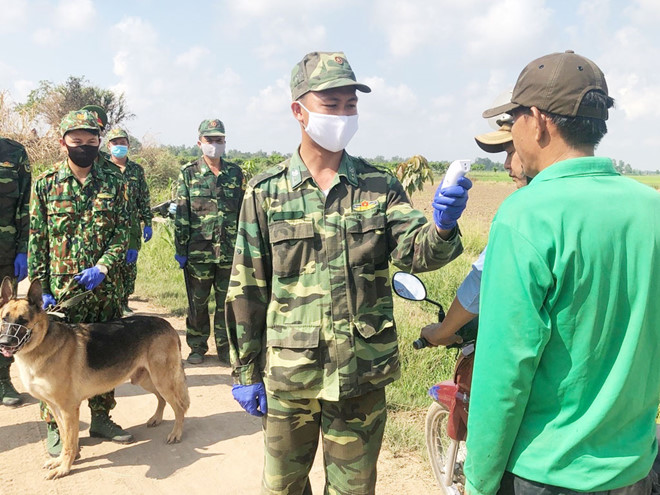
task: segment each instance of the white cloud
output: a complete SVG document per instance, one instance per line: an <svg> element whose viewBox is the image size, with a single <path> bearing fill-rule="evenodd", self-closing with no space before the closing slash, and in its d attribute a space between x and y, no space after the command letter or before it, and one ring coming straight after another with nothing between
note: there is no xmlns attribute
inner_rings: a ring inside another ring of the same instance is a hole
<svg viewBox="0 0 660 495"><path fill-rule="evenodd" d="M11 32L15 32L24 28L24 24L28 19L28 0L0 0L0 12L2 12L2 29Z"/></svg>
<svg viewBox="0 0 660 495"><path fill-rule="evenodd" d="M209 49L205 47L201 46L193 46L188 50L175 58L175 63L177 66L182 67L188 70L192 70L197 68L204 59L206 57L211 53Z"/></svg>
<svg viewBox="0 0 660 495"><path fill-rule="evenodd" d="M92 0L60 0L55 10L55 23L61 28L67 30L85 31L91 29L96 13Z"/></svg>

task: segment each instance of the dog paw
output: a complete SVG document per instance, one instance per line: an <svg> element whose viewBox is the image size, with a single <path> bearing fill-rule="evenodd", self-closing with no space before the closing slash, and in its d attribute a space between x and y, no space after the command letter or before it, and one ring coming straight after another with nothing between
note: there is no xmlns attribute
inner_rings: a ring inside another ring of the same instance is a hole
<svg viewBox="0 0 660 495"><path fill-rule="evenodd" d="M46 475L46 479L51 480L53 480L61 478L69 474L70 471L71 470L61 466L57 468L49 470L47 474Z"/></svg>
<svg viewBox="0 0 660 495"><path fill-rule="evenodd" d="M56 457L58 458L51 459L44 463L43 468L46 469L51 470L60 466L61 462L61 461L60 457Z"/></svg>
<svg viewBox="0 0 660 495"><path fill-rule="evenodd" d="M147 422L147 427L155 427L161 424L162 420L162 417L152 416Z"/></svg>
<svg viewBox="0 0 660 495"><path fill-rule="evenodd" d="M179 443L181 440L182 435L181 432L176 432L172 431L168 436L167 438L167 442L168 444Z"/></svg>

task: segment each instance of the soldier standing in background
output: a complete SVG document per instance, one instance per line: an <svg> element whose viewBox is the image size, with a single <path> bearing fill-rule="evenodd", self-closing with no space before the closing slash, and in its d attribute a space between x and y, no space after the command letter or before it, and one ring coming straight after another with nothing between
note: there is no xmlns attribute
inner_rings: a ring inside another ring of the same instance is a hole
<svg viewBox="0 0 660 495"><path fill-rule="evenodd" d="M84 292L89 291L81 302L67 309L68 322L104 322L121 317L121 294L116 286L119 275L118 266L125 262L128 233L128 219L126 215L126 186L122 175L116 167L99 157L100 137L96 116L87 111L77 110L66 115L60 125L62 149L67 153L67 159L40 175L35 181L30 205L29 272L31 280L39 279L43 288L43 307L47 308ZM124 443L132 442L134 437L110 420L109 411L115 406L114 390L88 399L92 414L89 435ZM48 422L47 449L52 456L58 456L62 447L57 426L46 406L42 402L42 418Z"/></svg>
<svg viewBox="0 0 660 495"><path fill-rule="evenodd" d="M132 310L128 306L128 299L134 290L137 273L137 258L142 236L147 243L151 238L153 233L151 224L153 216L150 207L150 195L143 168L138 164L128 159L129 136L125 130L118 128L114 128L109 131L106 137L108 150L110 154L110 161L116 166L123 175L126 182L128 199L127 206L129 221L129 239L125 262L119 265L123 288L122 307L124 315L132 314ZM144 228L140 229L143 222Z"/></svg>
<svg viewBox="0 0 660 495"><path fill-rule="evenodd" d="M225 320L225 302L231 269L239 212L244 192L244 177L240 167L221 158L225 149L226 141L224 125L219 119L205 120L200 124L198 145L204 155L197 160L182 167L178 181L177 205L175 217L175 259L183 270L189 304L189 312L186 322L186 339L191 351L187 359L190 364L201 364L207 351L210 328L208 304L212 286L215 292L214 334L219 359L222 363L229 364L229 351Z"/></svg>
<svg viewBox="0 0 660 495"><path fill-rule="evenodd" d="M27 259L29 224L29 208L31 173L28 157L24 147L18 142L5 138L0 138L0 280L10 276L16 284L27 276ZM22 400L12 384L10 378L10 366L14 358L0 355L0 398L3 405L14 406L21 404Z"/></svg>

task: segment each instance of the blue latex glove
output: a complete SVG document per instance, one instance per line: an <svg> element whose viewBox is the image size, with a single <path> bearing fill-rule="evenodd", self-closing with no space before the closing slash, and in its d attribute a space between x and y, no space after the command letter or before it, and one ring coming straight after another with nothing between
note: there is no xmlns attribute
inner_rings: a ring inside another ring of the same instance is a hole
<svg viewBox="0 0 660 495"><path fill-rule="evenodd" d="M187 256L183 256L177 255L175 253L175 260L179 263L179 267L182 269L184 268L187 262Z"/></svg>
<svg viewBox="0 0 660 495"><path fill-rule="evenodd" d="M15 258L14 263L14 272L15 276L19 282L27 277L27 253L18 253Z"/></svg>
<svg viewBox="0 0 660 495"><path fill-rule="evenodd" d="M135 263L138 257L138 251L135 249L128 249L126 255L126 262L127 264L131 264Z"/></svg>
<svg viewBox="0 0 660 495"><path fill-rule="evenodd" d="M54 306L56 305L56 301L54 297L50 294L46 293L42 294L42 309L46 309L50 306Z"/></svg>
<svg viewBox="0 0 660 495"><path fill-rule="evenodd" d="M265 388L263 382L250 385L243 385L235 384L232 388L232 394L235 400L251 415L259 417L264 416L267 412L267 401Z"/></svg>
<svg viewBox="0 0 660 495"><path fill-rule="evenodd" d="M84 270L75 276L74 275L74 280L85 287L88 290L92 290L98 286L105 278L105 274L102 273L98 267L95 266Z"/></svg>
<svg viewBox="0 0 660 495"><path fill-rule="evenodd" d="M449 230L453 228L457 225L457 221L466 207L468 196L467 192L472 186L472 182L466 177L460 177L456 186L453 186L443 189L443 183L437 188L432 205L434 209L433 216L436 226L442 230Z"/></svg>
<svg viewBox="0 0 660 495"><path fill-rule="evenodd" d="M143 235L144 241L145 243L149 241L152 237L153 233L152 227L150 226L145 226L143 230Z"/></svg>

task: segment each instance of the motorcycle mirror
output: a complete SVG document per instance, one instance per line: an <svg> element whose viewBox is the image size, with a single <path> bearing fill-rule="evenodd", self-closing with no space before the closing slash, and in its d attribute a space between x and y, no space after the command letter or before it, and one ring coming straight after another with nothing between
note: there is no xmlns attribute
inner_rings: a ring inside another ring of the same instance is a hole
<svg viewBox="0 0 660 495"><path fill-rule="evenodd" d="M394 274L392 279L394 292L399 296L405 299L417 301L422 301L426 299L426 289L422 281L416 276L412 274L400 271Z"/></svg>

